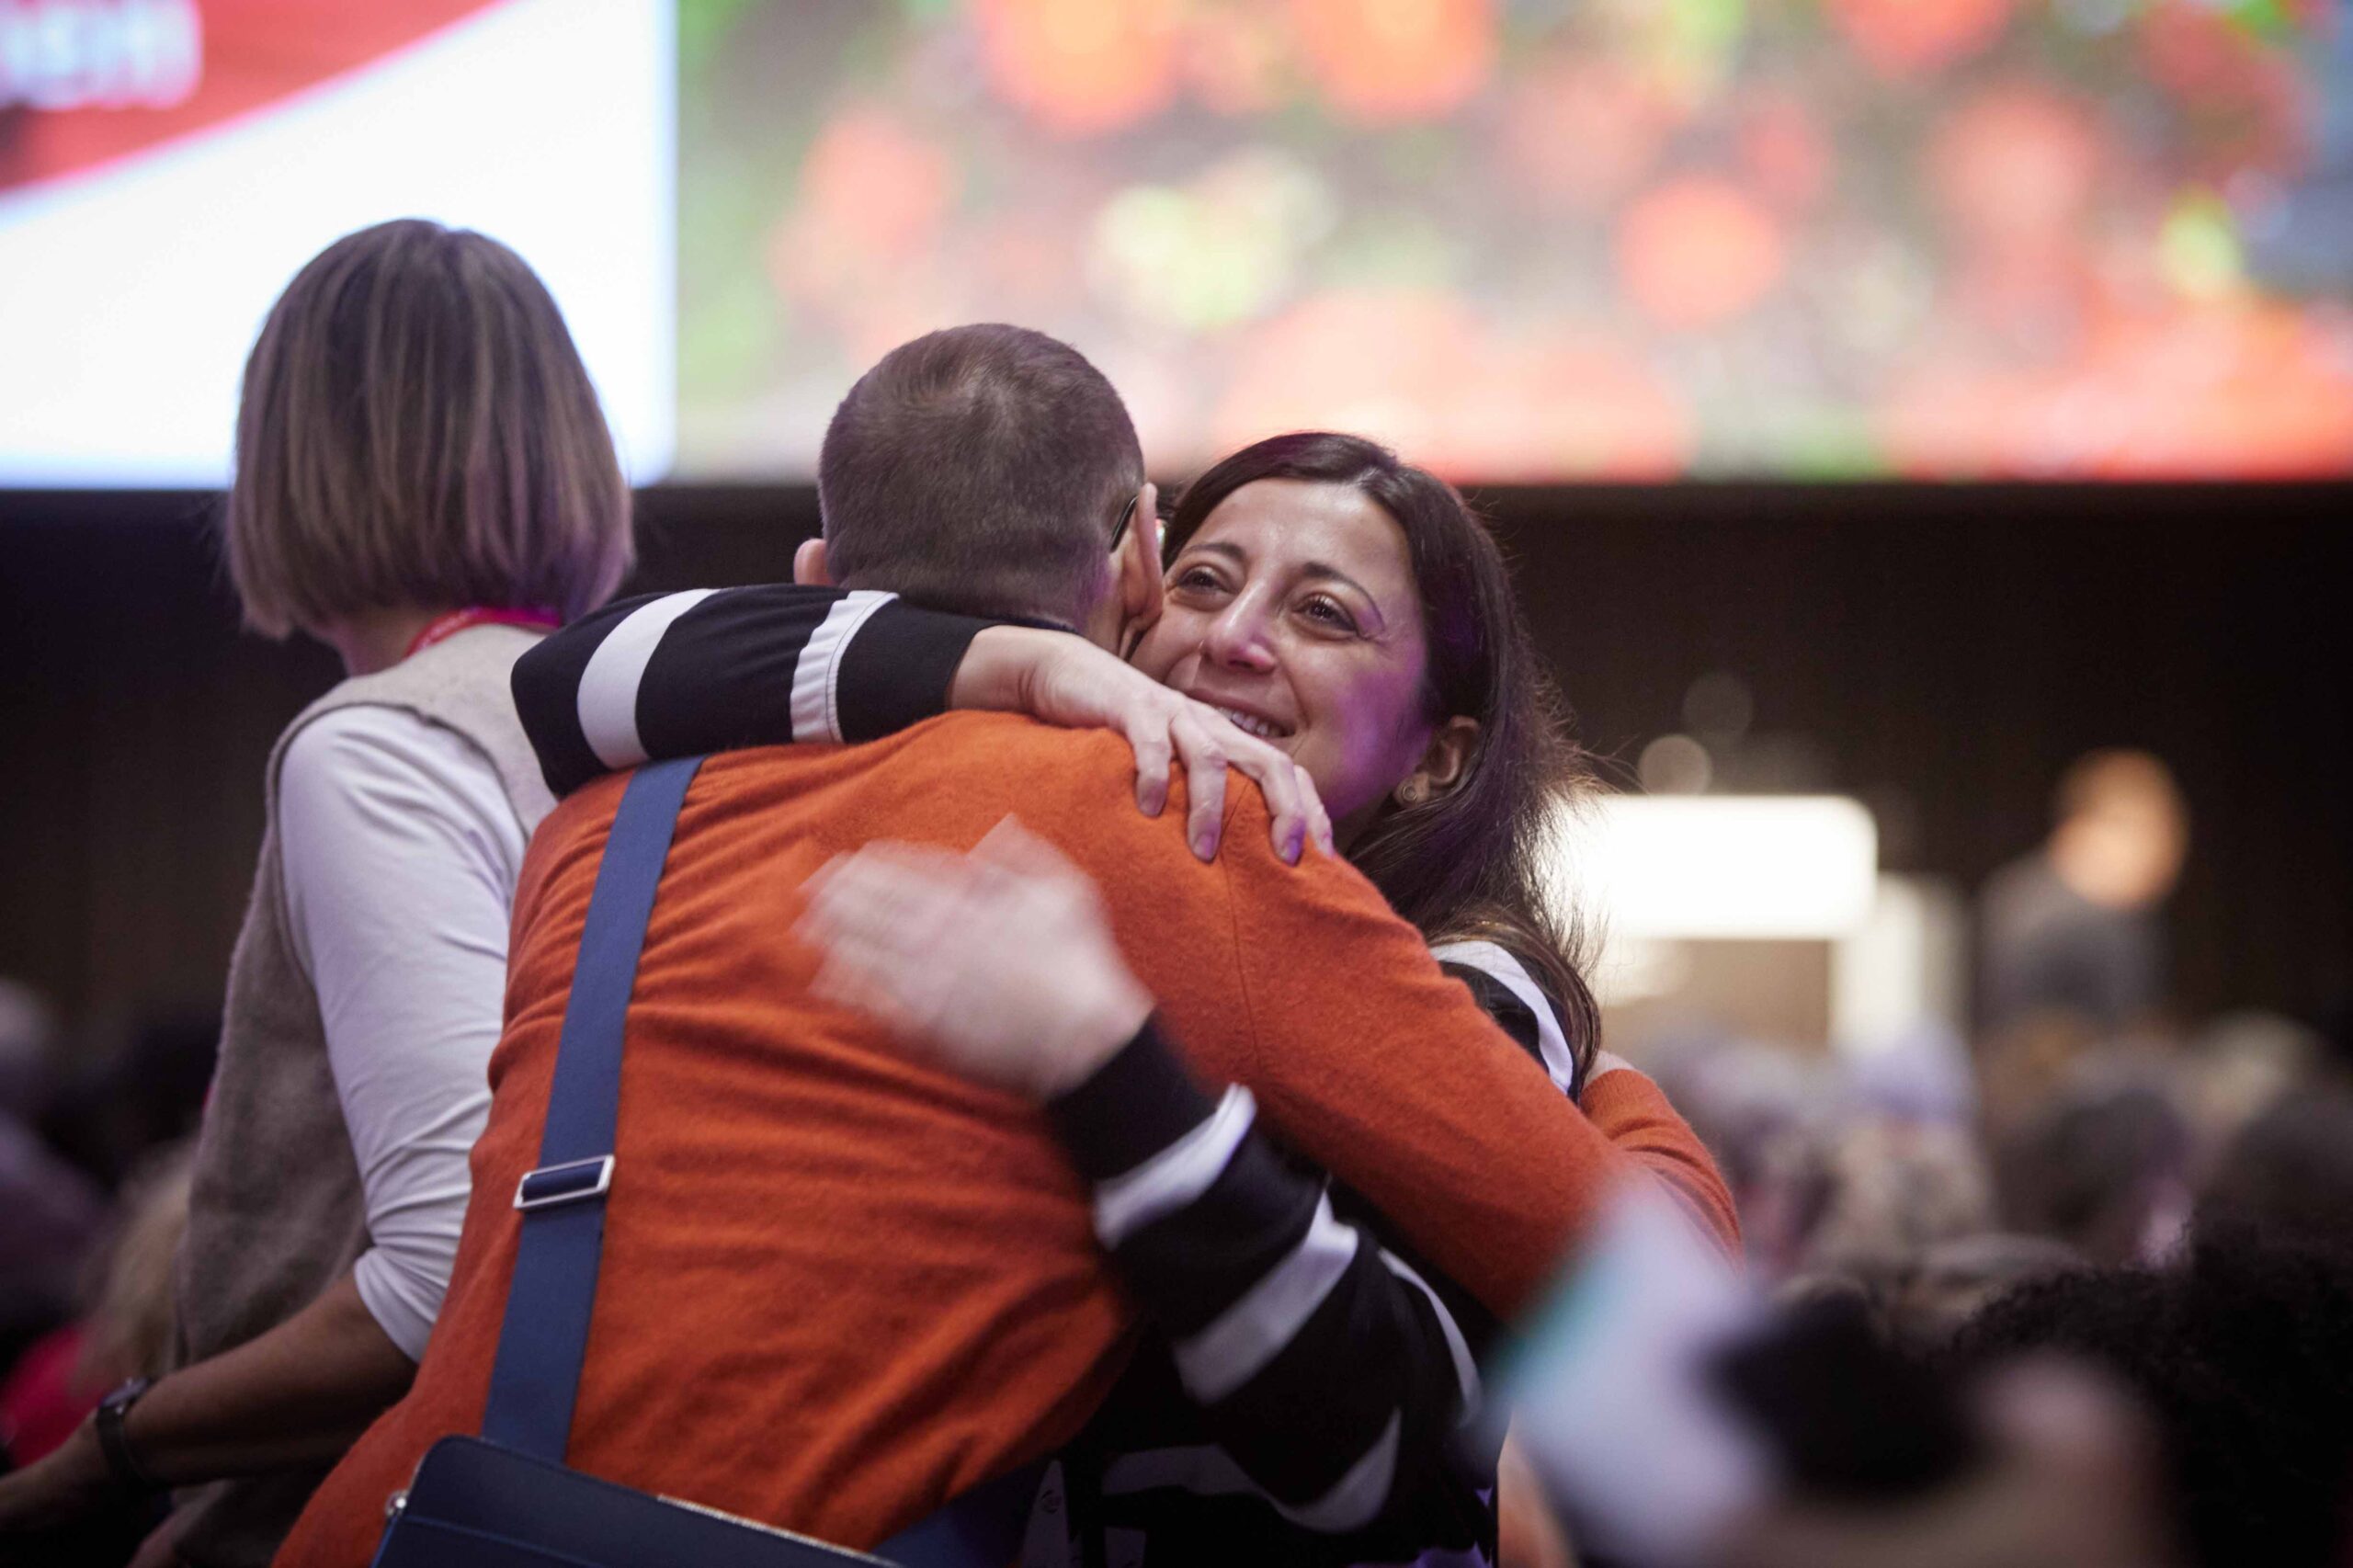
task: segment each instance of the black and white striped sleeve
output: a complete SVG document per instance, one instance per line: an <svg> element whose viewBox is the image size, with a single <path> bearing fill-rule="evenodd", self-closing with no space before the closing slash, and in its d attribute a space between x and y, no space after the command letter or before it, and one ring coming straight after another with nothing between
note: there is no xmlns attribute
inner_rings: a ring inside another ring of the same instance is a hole
<svg viewBox="0 0 2353 1568"><path fill-rule="evenodd" d="M1255 1103L1240 1086L1212 1102L1149 1024L1119 1055L1048 1109L1079 1170L1094 1184L1095 1226L1140 1304L1171 1341L1178 1378L1241 1479L1293 1524L1330 1534L1365 1529L1441 1470L1456 1434L1477 1412L1481 1389L1471 1343L1437 1290L1365 1231L1336 1217L1326 1182L1290 1165L1254 1127ZM1119 1461L1197 1464L1198 1450L1166 1450Z"/></svg>
<svg viewBox="0 0 2353 1568"><path fill-rule="evenodd" d="M1573 1100L1580 1098L1584 1072L1568 1039L1562 1009L1517 957L1494 941L1478 939L1443 942L1430 949L1443 970L1464 983L1483 1008L1542 1066L1557 1086Z"/></svg>
<svg viewBox="0 0 2353 1568"><path fill-rule="evenodd" d="M888 593L791 585L770 585L646 596L613 603L550 635L523 655L513 671L513 696L549 787L559 798L600 775L659 758L764 744L868 739L895 732L946 710L949 687L973 636L992 621L914 607Z"/></svg>

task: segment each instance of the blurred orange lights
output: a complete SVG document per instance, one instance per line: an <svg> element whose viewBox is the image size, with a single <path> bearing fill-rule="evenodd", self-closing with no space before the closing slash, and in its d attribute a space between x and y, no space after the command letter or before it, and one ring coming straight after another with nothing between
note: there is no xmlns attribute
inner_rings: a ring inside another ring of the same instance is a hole
<svg viewBox="0 0 2353 1568"><path fill-rule="evenodd" d="M1617 263L1623 289L1641 308L1662 325L1686 331L1715 327L1745 313L1769 294L1784 274L1787 246L1775 216L1738 187L1720 177L1691 175L1661 185L1636 199L1623 217L1617 234Z"/></svg>
<svg viewBox="0 0 2353 1568"><path fill-rule="evenodd" d="M1277 318L1245 346L1233 381L1213 414L1211 446L1228 449L1285 429L1337 428L1358 431L1388 443L1440 472L1489 481L1571 476L1661 480L1682 471L1692 455L1693 433L1680 400L1622 346L1497 328L1446 293L1420 289L1334 290L1308 298Z"/></svg>
<svg viewBox="0 0 2353 1568"><path fill-rule="evenodd" d="M1507 483L1537 483L1562 478L1662 481L1683 473L1695 453L1691 417L1677 394L1621 345L1568 339L1521 343L1497 333L1486 349L1482 371L1458 388L1440 447L1431 460L1447 472Z"/></svg>
<svg viewBox="0 0 2353 1568"><path fill-rule="evenodd" d="M907 0L826 9L824 87L779 95L800 32L767 19L797 7L725 6L727 38L780 56L765 73L710 50L686 85L722 111L689 117L688 135L739 139L703 162L687 146L681 223L709 243L765 218L756 259L703 260L681 306L682 449L714 471L813 461L816 435L781 437L768 411L829 407L844 375L911 334L958 320L1020 320L1082 345L1128 391L1158 460L1183 466L1285 427L1357 427L1473 483L1737 473L2174 478L2353 472L2353 303L2315 159L2342 77L2346 0Z"/></svg>
<svg viewBox="0 0 2353 1568"><path fill-rule="evenodd" d="M1215 114L1238 117L1267 112L1279 106L1287 85L1290 47L1279 17L1254 7L1233 6L1203 9L1191 18L1185 31L1181 62L1191 98Z"/></svg>
<svg viewBox="0 0 2353 1568"><path fill-rule="evenodd" d="M2102 163L2101 139L2087 109L2072 98L2030 82L2009 82L1989 86L1960 108L1937 133L1929 152L1929 174L1937 198L1965 243L1998 248L2068 235L2094 195Z"/></svg>
<svg viewBox="0 0 2353 1568"><path fill-rule="evenodd" d="M1740 116L1736 143L1739 160L1751 179L1778 205L1787 208L1811 207L1827 192L1834 176L1835 153L1809 107L1793 96L1761 96Z"/></svg>
<svg viewBox="0 0 2353 1568"><path fill-rule="evenodd" d="M2139 33L2149 74L2180 97L2187 112L2207 135L2198 156L2198 176L2216 181L2250 169L2275 176L2301 165L2306 153L2307 129L2313 121L2311 86L2292 59L2261 46L2245 27L2207 5L2164 0L2153 7Z"/></svg>
<svg viewBox="0 0 2353 1568"><path fill-rule="evenodd" d="M1481 344L1477 324L1461 301L1443 292L1401 290L1337 290L1308 297L1271 321L1242 346L1232 381L1213 417L1211 446L1228 449L1285 429L1336 428L1358 431L1428 460L1449 397L1473 370Z"/></svg>
<svg viewBox="0 0 2353 1568"><path fill-rule="evenodd" d="M1563 53L1523 71L1509 91L1501 133L1503 154L1533 193L1586 213L1605 210L1643 180L1683 116L1653 76L1613 62Z"/></svg>
<svg viewBox="0 0 2353 1568"><path fill-rule="evenodd" d="M1925 74L1980 51L1999 38L2009 19L2015 0L1830 0L1826 7L1859 54L1881 74L1899 78Z"/></svg>
<svg viewBox="0 0 2353 1568"><path fill-rule="evenodd" d="M2285 308L2228 301L2150 318L2112 318L2098 327L2078 357L2057 367L2001 369L1959 362L1925 366L1895 391L1883 421L1889 454L1897 472L1917 476L2041 477L2063 474L2105 479L2174 480L2224 473L2251 478L2311 478L2342 472L2353 444L2353 381L2344 364L2349 348Z"/></svg>
<svg viewBox="0 0 2353 1568"><path fill-rule="evenodd" d="M1492 0L1291 0L1290 11L1302 50L1332 107L1345 118L1368 126L1439 118L1461 106L1486 84L1495 69L1498 31Z"/></svg>
<svg viewBox="0 0 2353 1568"><path fill-rule="evenodd" d="M1041 125L1067 135L1087 135L1120 130L1147 119L1167 107L1175 94L1179 6L1174 0L978 0L975 11L984 66L995 91Z"/></svg>
<svg viewBox="0 0 2353 1568"><path fill-rule="evenodd" d="M858 250L881 257L901 256L924 244L935 233L952 195L955 173L946 153L883 111L853 108L823 128L801 166L801 208L816 224Z"/></svg>

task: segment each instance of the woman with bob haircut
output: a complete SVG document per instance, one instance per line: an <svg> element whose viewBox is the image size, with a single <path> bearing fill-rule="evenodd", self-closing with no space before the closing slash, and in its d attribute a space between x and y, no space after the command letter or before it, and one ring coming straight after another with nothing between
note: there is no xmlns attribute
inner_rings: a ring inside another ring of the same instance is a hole
<svg viewBox="0 0 2353 1568"><path fill-rule="evenodd" d="M1499 1329L1493 1314L1415 1254L1363 1199L1292 1166L1255 1131L1235 1139L1213 1178L1137 1230L1104 1230L1114 1190L1137 1191L1158 1163L1248 1119L1247 1102L1205 1095L1164 1058L1146 1019L1154 1006L1121 960L1093 885L1050 847L1010 823L969 856L878 844L832 865L816 882L803 935L826 955L818 989L882 1017L926 1061L1041 1101L1098 1197L1098 1232L1158 1335L1062 1460L1062 1492L1033 1520L1033 1564L1104 1561L1112 1537L1140 1532L1153 1559L1341 1563L1495 1559L1497 1452L1463 1429L1480 1400L1475 1361ZM1548 834L1591 786L1515 602L1501 550L1449 484L1364 438L1316 431L1272 437L1222 460L1183 492L1162 540L1165 603L1120 662L1076 635L1021 626L972 631L948 700L1146 736L1174 711L1200 703L1297 764L1319 793L1336 847L1423 933L1442 962L1633 1163L1657 1178L1728 1251L1738 1240L1728 1192L1696 1138L1645 1077L1597 1051L1599 1013L1578 971L1576 936L1541 881ZM755 652L813 614L807 588L740 588L737 613L673 618L631 692L598 696L659 718L662 756L796 738L789 729L745 729L759 704ZM517 701L560 788L584 781L556 759L583 701L578 676L597 641L653 600L617 604L553 638L517 668ZM1199 1369L1238 1336L1257 1343L1254 1370L1220 1384ZM1254 1304L1288 1297L1307 1304L1271 1335ZM1540 1509L1502 1524L1541 1534Z"/></svg>
<svg viewBox="0 0 2353 1568"><path fill-rule="evenodd" d="M299 629L337 650L348 677L301 712L274 744L266 777L267 824L251 901L231 964L217 1071L201 1128L177 1278L175 1371L119 1388L56 1454L0 1484L0 1533L36 1530L177 1488L181 1505L140 1559L228 1568L267 1564L325 1469L409 1384L446 1287L469 1188L468 1155L488 1108L486 1064L501 1028L509 907L529 834L553 803L511 706L510 666L547 630L607 600L631 562L630 494L592 384L552 297L519 256L486 236L410 219L343 237L304 266L272 308L245 368L222 535L245 624L274 638Z"/></svg>

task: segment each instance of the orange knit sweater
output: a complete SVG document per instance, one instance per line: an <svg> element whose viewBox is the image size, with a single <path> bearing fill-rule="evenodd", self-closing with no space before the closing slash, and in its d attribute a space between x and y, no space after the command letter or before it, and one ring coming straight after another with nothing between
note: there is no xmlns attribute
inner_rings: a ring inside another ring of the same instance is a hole
<svg viewBox="0 0 2353 1568"><path fill-rule="evenodd" d="M1703 1152L1645 1081L1611 1074L1597 1084L1595 1113L1638 1151L1622 1154L1489 1019L1351 867L1317 857L1295 870L1273 858L1256 791L1238 790L1220 860L1199 865L1183 844L1181 800L1159 821L1134 812L1125 744L1003 715L951 714L857 748L803 746L729 754L708 762L688 797L648 934L631 1010L602 1274L568 1462L608 1479L857 1546L885 1540L961 1490L1051 1449L1074 1432L1120 1367L1134 1324L1092 1233L1086 1192L1033 1107L910 1063L872 1022L811 998L813 957L790 935L804 880L831 856L885 836L967 848L1008 812L1051 840L1100 882L1123 951L1204 1081L1245 1083L1285 1140L1370 1199L1440 1267L1505 1316L1540 1290L1610 1185L1638 1167L1662 1168L1731 1237L1732 1209ZM437 1437L478 1429L517 1236L514 1187L532 1165L585 909L623 779L586 787L558 808L533 840L517 892L505 1035L492 1061L493 1109L473 1157L474 1190L449 1294L412 1393L370 1429L319 1491L278 1562L363 1568L393 1493Z"/></svg>

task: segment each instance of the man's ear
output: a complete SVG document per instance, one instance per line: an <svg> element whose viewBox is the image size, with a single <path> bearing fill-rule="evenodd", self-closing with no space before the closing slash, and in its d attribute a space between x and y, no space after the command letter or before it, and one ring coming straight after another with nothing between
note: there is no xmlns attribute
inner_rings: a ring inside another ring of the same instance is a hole
<svg viewBox="0 0 2353 1568"><path fill-rule="evenodd" d="M1137 494L1130 525L1113 554L1116 594L1121 616L1121 632L1118 646L1124 653L1160 618L1164 598L1156 486L1147 482Z"/></svg>
<svg viewBox="0 0 2353 1568"><path fill-rule="evenodd" d="M1442 721L1435 729L1418 767L1392 792L1400 804L1417 805L1448 793L1460 783L1475 751L1480 731L1478 721L1459 714Z"/></svg>
<svg viewBox="0 0 2353 1568"><path fill-rule="evenodd" d="M793 560L793 581L796 585L810 586L835 586L827 565L825 541L820 537L805 540L796 550Z"/></svg>

